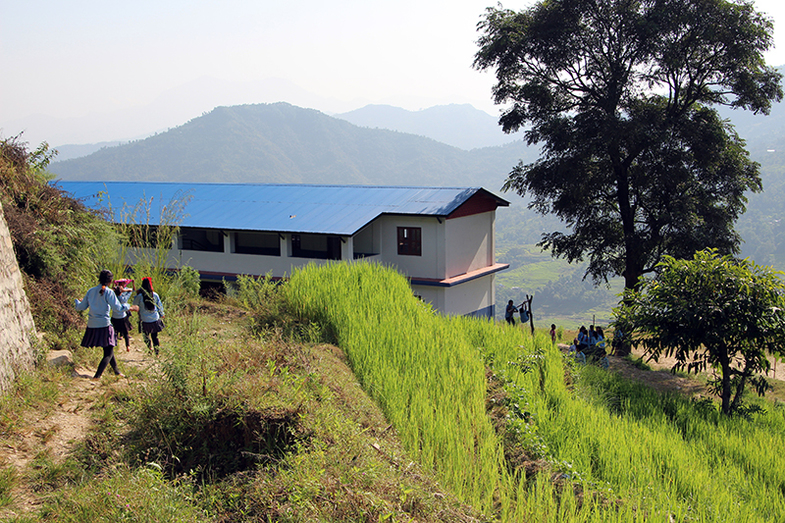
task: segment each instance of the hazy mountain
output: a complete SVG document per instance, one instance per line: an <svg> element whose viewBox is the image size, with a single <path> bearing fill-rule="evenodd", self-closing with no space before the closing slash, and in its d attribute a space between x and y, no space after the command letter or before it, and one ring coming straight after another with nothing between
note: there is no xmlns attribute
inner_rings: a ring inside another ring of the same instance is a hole
<svg viewBox="0 0 785 523"><path fill-rule="evenodd" d="M208 76L204 76L161 92L152 99L141 101L136 105L121 108L107 107L95 107L90 113L79 116L55 116L47 113L35 114L3 121L0 130L5 136L13 136L23 131L23 138L35 147L44 140L50 144L76 143L83 144L113 140L125 142L165 131L218 106L229 106L253 103L286 101L302 107L319 107L328 112L343 112L357 106L367 104L368 100L342 101L321 96L302 88L287 80L275 78L247 81L233 81Z"/></svg>
<svg viewBox="0 0 785 523"><path fill-rule="evenodd" d="M56 160L61 161L83 157L91 154L103 148L117 146L123 142L118 141L113 141L109 142L102 142L90 144L67 144L54 147L57 151Z"/></svg>
<svg viewBox="0 0 785 523"><path fill-rule="evenodd" d="M70 180L127 180L217 182L298 183L460 186L481 185L498 192L511 167L523 156L532 156L528 148L520 141L497 147L467 151L420 136L387 130L363 128L314 110L300 108L284 103L219 107L178 127L142 140L98 150L89 156L53 163L49 168L57 177Z"/></svg>
<svg viewBox="0 0 785 523"><path fill-rule="evenodd" d="M353 111L335 115L336 117L350 122L358 126L393 130L428 137L443 143L467 150L502 145L522 139L522 133L508 135L502 131L497 118L468 104L452 104L433 107L418 111L411 111L387 105L369 105Z"/></svg>

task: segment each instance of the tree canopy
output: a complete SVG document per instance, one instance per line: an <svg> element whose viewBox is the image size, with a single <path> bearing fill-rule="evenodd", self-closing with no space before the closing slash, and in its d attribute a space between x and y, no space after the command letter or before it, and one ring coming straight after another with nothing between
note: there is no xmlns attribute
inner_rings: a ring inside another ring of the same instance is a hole
<svg viewBox="0 0 785 523"><path fill-rule="evenodd" d="M626 287L633 288L641 275L652 272L664 255L685 258L708 246L727 254L737 252L740 240L732 225L746 207L745 191L761 191L758 165L750 159L742 141L727 121L721 120L714 107L721 104L767 114L773 101L782 100L781 75L765 63L762 55L771 45L772 22L753 9L752 2L716 0L547 0L521 12L490 7L478 27L481 34L474 64L479 70L495 69L497 82L492 91L496 104L508 104L499 121L506 133L524 128L528 144L541 144L542 156L532 164L519 163L510 173L504 189L533 196L530 206L542 214L555 213L571 230L543 234L540 245L571 262L588 259L587 273L599 282L617 274L625 277Z"/></svg>
<svg viewBox="0 0 785 523"><path fill-rule="evenodd" d="M639 292L627 291L630 296L618 310L617 325L634 345L642 345L653 360L663 355L677 359L673 370L685 369L689 372L702 372L711 367L721 372L712 382L713 391L721 397L723 413L728 414L739 408L746 384L752 384L760 395L769 387L765 375L771 369L767 354L785 356L785 284L780 277L783 273L759 266L748 260L736 260L729 256L722 256L715 250L708 249L697 253L689 260L679 260L666 255L656 278L642 282Z"/></svg>

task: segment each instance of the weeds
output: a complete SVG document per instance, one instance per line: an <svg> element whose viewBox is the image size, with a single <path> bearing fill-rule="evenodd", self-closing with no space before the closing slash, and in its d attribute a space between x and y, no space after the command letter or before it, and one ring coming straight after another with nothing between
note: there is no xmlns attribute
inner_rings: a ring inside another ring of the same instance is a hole
<svg viewBox="0 0 785 523"><path fill-rule="evenodd" d="M12 490L18 482L18 473L14 467L6 467L0 470L0 507L4 507L13 503Z"/></svg>
<svg viewBox="0 0 785 523"><path fill-rule="evenodd" d="M85 473L81 466L76 460L69 458L62 462L55 461L47 450L38 454L34 460L29 464L28 469L25 475L26 482L31 486L33 490L40 492L51 492L60 489L67 485L78 483L85 478Z"/></svg>
<svg viewBox="0 0 785 523"><path fill-rule="evenodd" d="M192 482L185 478L172 481L166 479L156 466L148 466L132 471L125 467L119 467L105 476L97 479L90 483L62 489L47 501L41 512L41 520L52 523L91 521L163 521L175 523L195 523L209 520L211 516L194 502L194 490Z"/></svg>
<svg viewBox="0 0 785 523"><path fill-rule="evenodd" d="M28 409L47 412L52 408L59 396L59 385L64 379L63 373L59 370L54 368L45 368L38 371L21 372L15 379L12 391L0 397L0 430L4 434L18 432L26 425L23 414Z"/></svg>

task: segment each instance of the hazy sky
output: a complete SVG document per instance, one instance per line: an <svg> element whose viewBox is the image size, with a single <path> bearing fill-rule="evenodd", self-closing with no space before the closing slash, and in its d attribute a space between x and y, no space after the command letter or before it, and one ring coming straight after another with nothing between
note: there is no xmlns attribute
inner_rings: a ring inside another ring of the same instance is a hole
<svg viewBox="0 0 785 523"><path fill-rule="evenodd" d="M394 105L414 110L450 103L469 103L494 115L498 113L491 101L492 74L475 71L471 66L478 36L476 25L487 6L496 4L496 0L289 0L190 0L120 1L104 0L0 0L0 133L4 138L25 130L24 138L34 144L47 139L52 145L127 139L181 124L219 105L284 101L330 113L343 112L372 103ZM785 0L756 0L757 7L774 18L776 49L766 57L770 65L785 65L785 26ZM531 0L503 1L504 7L516 10L531 4Z"/></svg>

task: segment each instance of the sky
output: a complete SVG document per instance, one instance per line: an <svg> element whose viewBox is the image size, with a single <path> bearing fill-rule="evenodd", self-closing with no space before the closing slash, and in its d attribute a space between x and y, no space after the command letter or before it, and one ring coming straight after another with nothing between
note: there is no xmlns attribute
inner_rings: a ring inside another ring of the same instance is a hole
<svg viewBox="0 0 785 523"><path fill-rule="evenodd" d="M476 26L488 6L495 6L497 0L155 0L120 1L112 0L0 0L0 136L8 138L23 132L22 139L34 145L44 141L57 145L133 139L178 126L218 106L283 101L333 114L353 110L369 104L388 104L415 111L437 105L468 103L495 116L500 110L491 103L492 73L472 69L477 37ZM785 65L785 0L755 0L756 7L775 21L775 49L765 56L769 65ZM532 0L504 0L503 7L518 10L533 4Z"/></svg>

